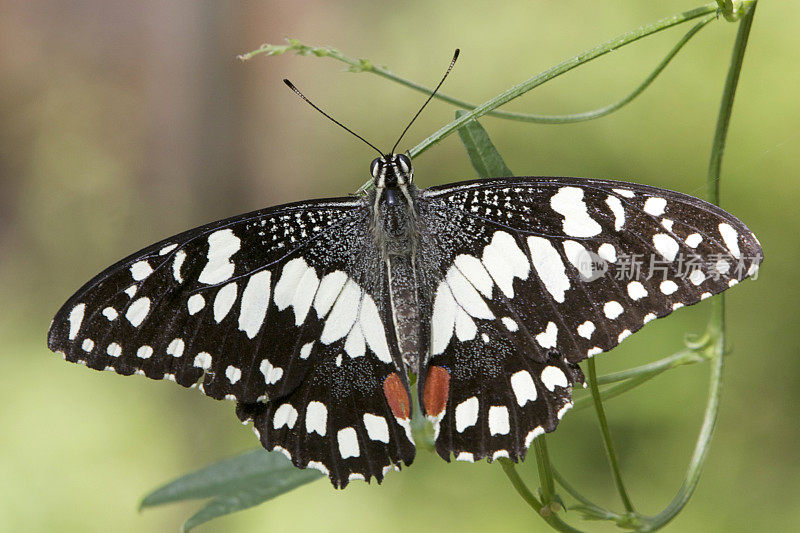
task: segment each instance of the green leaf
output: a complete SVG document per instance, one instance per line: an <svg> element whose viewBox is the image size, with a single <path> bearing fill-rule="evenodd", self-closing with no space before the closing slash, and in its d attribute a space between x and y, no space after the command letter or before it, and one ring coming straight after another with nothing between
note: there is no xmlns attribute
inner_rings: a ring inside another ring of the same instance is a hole
<svg viewBox="0 0 800 533"><path fill-rule="evenodd" d="M257 505L302 485L321 478L322 474L314 470L302 470L297 468L280 453L255 450L214 464L183 476L157 489L146 496L140 504L140 509L172 502L194 499L213 498L213 500L186 521L183 526L184 531L215 518Z"/></svg>
<svg viewBox="0 0 800 533"><path fill-rule="evenodd" d="M507 166L492 142L484 128L475 120L470 120L465 125L458 129L459 136L466 149L473 166L481 178L512 176L513 174ZM467 112L459 109L456 113L456 119Z"/></svg>

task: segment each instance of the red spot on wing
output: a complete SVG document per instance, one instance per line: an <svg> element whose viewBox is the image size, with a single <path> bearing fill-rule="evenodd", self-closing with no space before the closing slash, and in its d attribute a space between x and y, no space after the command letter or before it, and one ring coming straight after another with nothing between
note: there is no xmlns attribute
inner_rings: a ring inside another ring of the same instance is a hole
<svg viewBox="0 0 800 533"><path fill-rule="evenodd" d="M449 389L450 375L446 368L439 366L431 366L427 375L423 395L423 403L427 414L431 416L437 416L445 409L449 395Z"/></svg>
<svg viewBox="0 0 800 533"><path fill-rule="evenodd" d="M409 397L403 384L402 381L397 373L392 373L383 381L383 391L392 412L397 419L406 419L410 418L411 409Z"/></svg>

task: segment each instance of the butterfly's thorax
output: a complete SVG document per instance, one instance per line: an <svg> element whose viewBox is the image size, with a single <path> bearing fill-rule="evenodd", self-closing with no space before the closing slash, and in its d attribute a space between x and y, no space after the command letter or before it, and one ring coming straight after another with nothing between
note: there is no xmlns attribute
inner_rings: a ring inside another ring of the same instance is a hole
<svg viewBox="0 0 800 533"><path fill-rule="evenodd" d="M417 203L418 190L412 183L400 186L379 188L370 202L372 206L373 235L377 249L381 251L383 262L387 272L393 323L398 346L403 361L409 370L416 372L420 359L420 288L417 282L416 253L419 248L420 237L417 216Z"/></svg>

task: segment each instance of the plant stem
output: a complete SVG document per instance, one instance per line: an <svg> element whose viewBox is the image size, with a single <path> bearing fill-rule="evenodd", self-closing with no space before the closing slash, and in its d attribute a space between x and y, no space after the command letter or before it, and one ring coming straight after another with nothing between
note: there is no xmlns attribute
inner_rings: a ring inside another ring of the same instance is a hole
<svg viewBox="0 0 800 533"><path fill-rule="evenodd" d="M558 531L566 533L581 533L581 531L570 526L562 521L557 515L550 512L543 513L544 507L532 493L521 478L516 470L514 463L507 459L503 458L499 460L504 472L517 492L526 502L532 508L552 527Z"/></svg>
<svg viewBox="0 0 800 533"><path fill-rule="evenodd" d="M598 385L614 383L643 375L651 375L653 372L666 370L687 364L695 363L704 360L703 356L692 350L683 350L674 354L648 364L621 371L600 376L597 381Z"/></svg>
<svg viewBox="0 0 800 533"><path fill-rule="evenodd" d="M657 515L646 520L646 531L653 531L665 525L677 515L686 504L696 488L709 448L719 409L725 348L725 330L724 295L720 295L715 301L708 329L713 339L711 371L709 389L709 398L705 411L704 418L694 451L683 482L676 495L667 507ZM709 200L719 204L719 183L721 164L733 103L746 48L756 8L756 1L745 7L740 23L722 98L707 177Z"/></svg>
<svg viewBox="0 0 800 533"><path fill-rule="evenodd" d="M487 101L438 130L409 151L412 158L419 155L470 120L478 118L540 85L581 65L640 39L679 24L711 13L715 13L717 9L717 3L713 2L703 6L675 15L668 17L626 33L599 45L557 65L509 89L497 96Z"/></svg>
<svg viewBox="0 0 800 533"><path fill-rule="evenodd" d="M555 491L555 486L551 469L549 457L546 444L546 436L542 435L534 440L534 446L539 474L540 484L543 501L543 505L549 505L554 501Z"/></svg>
<svg viewBox="0 0 800 533"><path fill-rule="evenodd" d="M596 368L594 359L589 359L588 363L589 379L589 384L592 394L603 439L604 444L612 471L616 487L626 511L631 514L634 513L634 508L625 488L622 478L604 410L597 383Z"/></svg>
<svg viewBox="0 0 800 533"><path fill-rule="evenodd" d="M586 121L603 117L628 104L650 86L688 41L709 23L717 19L716 15L709 15L687 32L659 63L643 82L638 85L632 92L617 102L592 110L579 113L559 115L548 115L512 112L497 110L487 112L488 116L516 121L552 124L565 124ZM335 49L328 47L311 47L291 39L288 45L263 45L260 49L238 56L243 60L248 60L259 54L278 55L292 50L303 55L313 54L322 57L328 57L348 64L352 72L368 72L430 96L432 89L401 77L387 69L376 65L365 59L358 60L345 55ZM437 91L435 98L463 109L475 109L476 105Z"/></svg>

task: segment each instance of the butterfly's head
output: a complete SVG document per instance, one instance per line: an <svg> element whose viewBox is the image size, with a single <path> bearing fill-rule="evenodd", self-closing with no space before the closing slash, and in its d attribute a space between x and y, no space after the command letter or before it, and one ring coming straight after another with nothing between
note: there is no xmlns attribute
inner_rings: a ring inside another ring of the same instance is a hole
<svg viewBox="0 0 800 533"><path fill-rule="evenodd" d="M413 170L410 158L404 154L388 154L374 159L371 164L370 171L374 181L375 186L380 189L388 187L402 187L411 183L413 178Z"/></svg>

